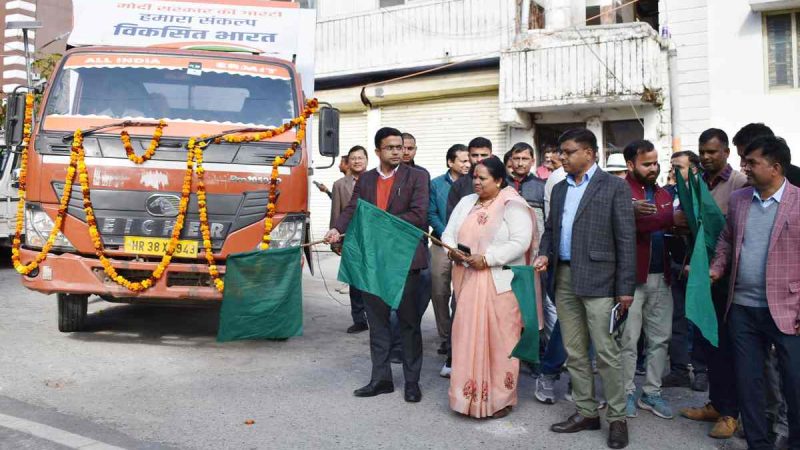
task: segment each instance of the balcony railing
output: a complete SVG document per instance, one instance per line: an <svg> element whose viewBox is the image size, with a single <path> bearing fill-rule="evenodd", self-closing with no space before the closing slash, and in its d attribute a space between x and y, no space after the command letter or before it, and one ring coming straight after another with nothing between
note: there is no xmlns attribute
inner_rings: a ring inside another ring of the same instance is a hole
<svg viewBox="0 0 800 450"><path fill-rule="evenodd" d="M657 34L649 25L642 23L620 24L573 28L562 30L533 30L519 36L509 49L500 54L500 95L502 107L532 111L595 103L613 104L642 103L660 103L659 95L667 85L667 54Z"/></svg>
<svg viewBox="0 0 800 450"><path fill-rule="evenodd" d="M428 2L383 9L347 16L321 19L317 24L316 37L316 76L322 78L385 70L433 65L471 58L479 59L499 56L501 50L513 40L515 29L515 0L434 0Z"/></svg>

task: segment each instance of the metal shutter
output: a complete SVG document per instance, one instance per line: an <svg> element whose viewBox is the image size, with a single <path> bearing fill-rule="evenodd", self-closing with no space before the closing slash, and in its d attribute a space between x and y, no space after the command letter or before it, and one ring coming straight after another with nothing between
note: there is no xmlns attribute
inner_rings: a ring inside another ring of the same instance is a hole
<svg viewBox="0 0 800 450"><path fill-rule="evenodd" d="M432 177L440 175L446 171L446 151L452 145L458 143L466 145L474 137L482 136L492 141L494 154L502 157L506 149L506 129L499 121L498 94L494 93L441 99L386 106L381 109L381 126L389 126L410 133L416 137L418 149L415 162L429 171Z"/></svg>

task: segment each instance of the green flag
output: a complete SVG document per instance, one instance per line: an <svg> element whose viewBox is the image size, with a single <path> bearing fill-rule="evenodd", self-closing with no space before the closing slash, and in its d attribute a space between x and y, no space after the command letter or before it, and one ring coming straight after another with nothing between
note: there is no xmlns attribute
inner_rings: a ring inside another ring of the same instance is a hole
<svg viewBox="0 0 800 450"><path fill-rule="evenodd" d="M230 255L226 262L225 285L217 339L220 342L249 339L282 339L302 335L303 329L301 255L300 246L280 249L259 250Z"/></svg>
<svg viewBox="0 0 800 450"><path fill-rule="evenodd" d="M692 177L691 170L689 176L690 180L684 180L679 170L675 168L676 188L681 207L687 219L690 230L694 236L697 232L697 219L695 213L695 204L692 186L690 182Z"/></svg>
<svg viewBox="0 0 800 450"><path fill-rule="evenodd" d="M539 363L539 326L537 314L535 282L536 275L532 266L512 266L508 268L513 271L514 277L511 286L519 304L524 327L518 343L512 351L511 356L526 361L533 363Z"/></svg>
<svg viewBox="0 0 800 450"><path fill-rule="evenodd" d="M718 237L725 226L725 217L710 192L705 182L702 181L699 176L692 176L698 201L696 202L699 207L699 218L703 226L705 237L705 241L709 260L713 259L714 254Z"/></svg>
<svg viewBox="0 0 800 450"><path fill-rule="evenodd" d="M704 224L700 221L698 230L690 263L690 269L687 281L686 302L686 317L693 322L707 340L714 346L718 346L718 325L715 311L711 295L711 284L709 276L709 258L706 249Z"/></svg>
<svg viewBox="0 0 800 450"><path fill-rule="evenodd" d="M374 205L359 198L356 211L348 227L343 244L338 280L379 297L392 308L396 309L401 301L407 276L417 247L424 233L421 229L380 209Z"/></svg>

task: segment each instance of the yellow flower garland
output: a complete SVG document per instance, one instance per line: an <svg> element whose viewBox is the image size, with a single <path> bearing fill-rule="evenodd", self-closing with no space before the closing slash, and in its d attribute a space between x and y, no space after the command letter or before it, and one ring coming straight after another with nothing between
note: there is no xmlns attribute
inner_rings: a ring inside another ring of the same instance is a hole
<svg viewBox="0 0 800 450"><path fill-rule="evenodd" d="M139 165L151 159L158 147L163 133L163 129L166 125L166 123L162 118L158 124L148 147L143 155L141 156L136 155L131 142L128 132L124 130L120 133L120 139L122 142L129 160Z"/></svg>
<svg viewBox="0 0 800 450"><path fill-rule="evenodd" d="M141 281L131 281L118 274L106 254L92 205L83 142L83 135L80 129L74 132L69 166L56 220L47 242L32 262L24 266L20 260L21 235L24 224L25 189L27 177L28 146L30 141L33 109L33 93L26 97L25 119L23 133L23 152L21 158L19 201L17 209L17 221L12 250L12 260L17 271L22 274L28 274L39 266L46 258L63 226L76 172L82 189L84 209L96 255L103 265L105 273L115 282L134 292L139 292L149 289L159 280L170 263L177 246L185 220L191 191L192 177L196 167L198 179L198 205L205 252L209 272L218 291L223 293L224 283L220 276L212 250L207 208L207 200L204 181L203 148L207 146L204 136L188 140L187 162L178 214L165 255L149 277ZM294 127L298 128L295 139L283 155L274 158L269 189L269 201L265 217L265 228L260 247L263 251L269 248L277 197L278 168L295 153L304 138L307 120L318 108L317 99L310 99L306 104L301 115L278 128L249 135L226 135L216 139L217 143L224 141L233 143L257 141L283 134ZM142 164L153 157L157 149L166 123L161 120L145 153L141 156L136 155L132 147L128 133L124 130L120 136L129 159L136 164Z"/></svg>

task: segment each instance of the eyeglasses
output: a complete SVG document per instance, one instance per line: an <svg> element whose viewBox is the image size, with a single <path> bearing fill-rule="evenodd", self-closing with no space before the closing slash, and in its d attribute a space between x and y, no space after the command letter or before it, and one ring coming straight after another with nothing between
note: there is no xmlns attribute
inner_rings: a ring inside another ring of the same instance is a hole
<svg viewBox="0 0 800 450"><path fill-rule="evenodd" d="M386 146L379 148L383 151L390 151L392 152L397 151L399 152L403 150L403 146L402 145L398 145L396 146Z"/></svg>

